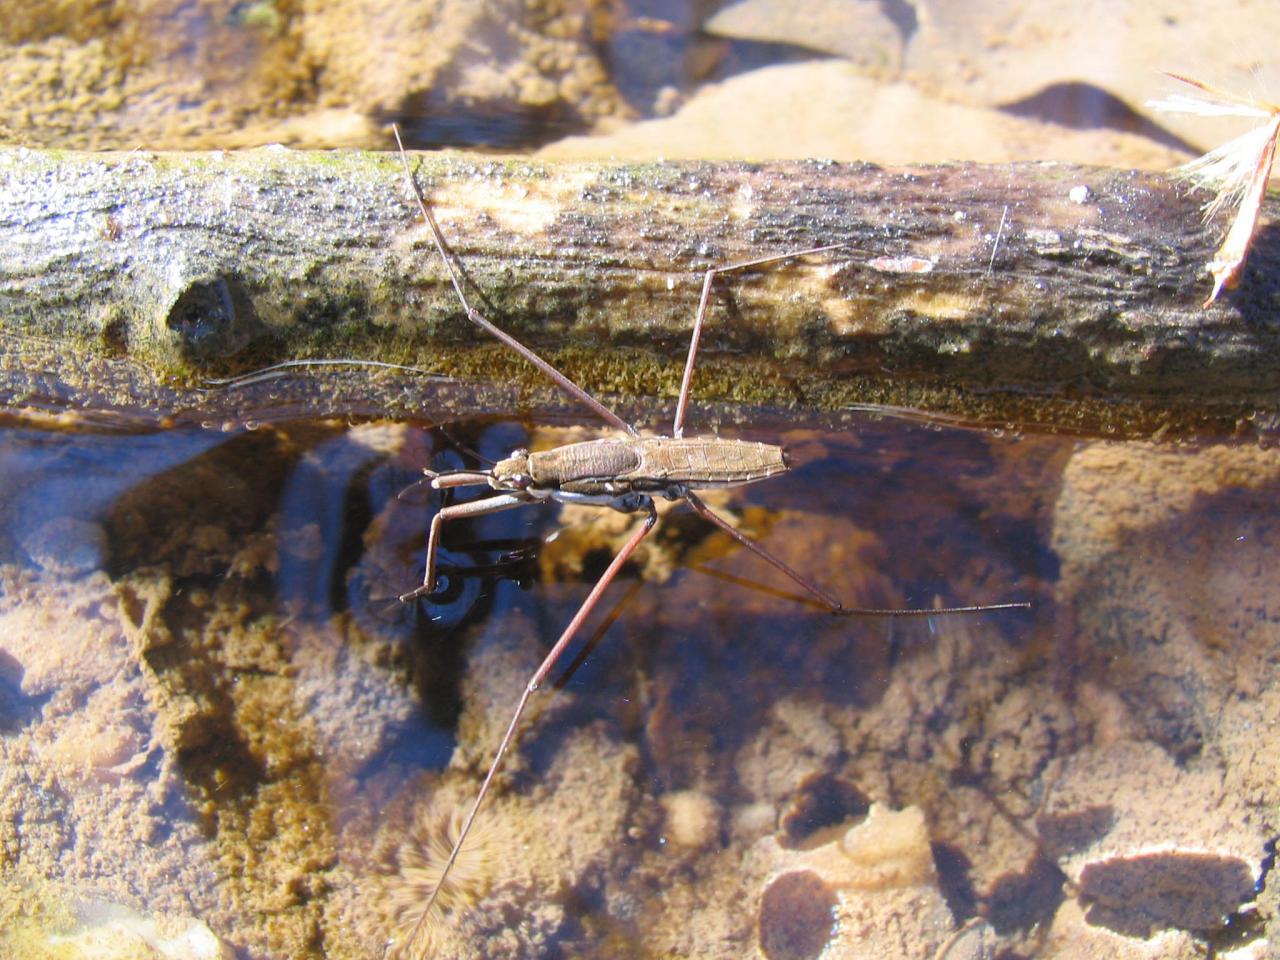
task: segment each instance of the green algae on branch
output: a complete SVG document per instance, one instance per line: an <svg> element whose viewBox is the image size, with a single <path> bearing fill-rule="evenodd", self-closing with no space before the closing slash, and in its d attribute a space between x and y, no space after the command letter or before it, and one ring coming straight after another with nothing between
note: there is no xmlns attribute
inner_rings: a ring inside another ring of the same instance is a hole
<svg viewBox="0 0 1280 960"><path fill-rule="evenodd" d="M1241 290L1210 310L1200 310L1203 267L1218 239L1189 199L1162 176L1052 164L885 168L829 163L554 164L433 154L413 157L416 173L486 312L597 393L636 398L673 396L703 271L709 267L837 242L849 247L721 279L714 293L695 392L700 399L833 409L870 399L907 406L927 396L976 419L1028 418L1049 426L1104 426L1100 406L1143 412L1135 419L1171 425L1223 424L1278 407L1280 336L1269 320L1280 241L1261 236ZM0 298L6 399L14 403L33 357L55 378L115 403L183 405L158 388L164 379L190 382L292 358L364 357L502 385L538 383L524 364L467 323L427 238L393 153L297 152L278 147L242 152L185 154L0 151L0 222L5 223Z"/></svg>

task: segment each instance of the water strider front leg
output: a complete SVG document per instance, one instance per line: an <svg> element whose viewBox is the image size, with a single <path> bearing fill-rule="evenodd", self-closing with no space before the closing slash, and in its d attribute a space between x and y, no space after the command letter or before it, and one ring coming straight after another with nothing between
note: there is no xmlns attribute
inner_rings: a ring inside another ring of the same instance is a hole
<svg viewBox="0 0 1280 960"><path fill-rule="evenodd" d="M432 593L435 589L437 550L441 527L445 521L462 518L482 516L521 506L533 502L529 497L519 494L502 494L484 499L442 507L432 519L428 538L423 582L420 587L399 596L401 602L406 603Z"/></svg>

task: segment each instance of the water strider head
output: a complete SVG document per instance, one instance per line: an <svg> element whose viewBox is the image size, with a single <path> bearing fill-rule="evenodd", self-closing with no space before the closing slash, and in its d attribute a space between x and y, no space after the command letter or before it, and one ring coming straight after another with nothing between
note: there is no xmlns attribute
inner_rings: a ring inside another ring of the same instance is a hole
<svg viewBox="0 0 1280 960"><path fill-rule="evenodd" d="M493 489L523 491L534 483L530 464L531 456L528 450L517 447L508 457L498 461L490 471L489 484Z"/></svg>

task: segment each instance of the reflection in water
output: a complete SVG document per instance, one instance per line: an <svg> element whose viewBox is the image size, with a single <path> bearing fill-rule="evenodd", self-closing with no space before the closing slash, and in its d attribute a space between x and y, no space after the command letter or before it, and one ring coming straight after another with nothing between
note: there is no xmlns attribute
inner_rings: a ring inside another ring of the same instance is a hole
<svg viewBox="0 0 1280 960"><path fill-rule="evenodd" d="M685 511L669 511L535 705L488 807L466 885L430 932L441 955L619 956L805 956L829 943L894 956L932 956L951 937L978 937L1020 955L1065 956L1063 944L1168 931L1209 942L1261 874L1268 827L1250 808L1274 803L1275 769L1251 733L1274 721L1277 635L1268 579L1280 456L1257 447L1091 443L940 428L867 417L845 432L791 426L777 433L798 466L788 477L724 494L718 509L850 605L901 606L1032 600L1033 611L913 620L835 618L801 600L778 574ZM23 956L49 955L52 933L138 938L146 923L174 923L188 956L378 956L435 868L459 807L470 801L522 687L635 520L612 511L526 508L449 525L441 591L411 606L395 599L420 581L426 528L440 495L415 484L423 465L449 468L571 438L566 431L479 420L426 431L400 425L291 422L255 429L123 433L11 424L0 440L4 519L0 535L0 858L31 910L0 941ZM1151 864L1199 918L1183 927L1142 880ZM786 910L788 890L822 889L822 910ZM1226 896L1212 877L1229 874L1238 893Z"/></svg>
<svg viewBox="0 0 1280 960"><path fill-rule="evenodd" d="M4 554L10 562L29 565L50 573L81 574L107 566L105 526L108 513L120 498L161 474L227 441L228 437L212 431L190 430L156 434L84 434L28 429L10 424L6 426L0 457L0 481L5 492Z"/></svg>

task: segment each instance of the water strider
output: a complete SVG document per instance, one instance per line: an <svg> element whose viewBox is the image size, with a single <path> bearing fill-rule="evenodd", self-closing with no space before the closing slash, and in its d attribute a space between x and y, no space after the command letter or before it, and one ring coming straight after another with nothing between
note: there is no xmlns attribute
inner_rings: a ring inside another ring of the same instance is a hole
<svg viewBox="0 0 1280 960"><path fill-rule="evenodd" d="M851 608L743 534L712 510L694 491L749 484L787 472L790 463L781 446L709 436L685 437L684 426L697 351L714 280L720 274L790 260L846 246L836 243L706 270L670 436L642 437L634 428L518 340L491 323L472 306L438 224L415 181L397 129L395 133L407 181L467 317L536 366L570 396L578 400L623 434L619 437L591 440L533 453L519 449L487 470L424 471L434 489L487 485L495 492L488 498L442 507L430 524L422 585L400 596L402 603L430 596L435 587L440 531L446 521L490 514L530 504L548 502L587 504L646 516L627 539L524 688L477 795L465 817L438 878L403 946L412 947L436 902L513 739L532 694L537 691L615 577L657 522L654 497L686 502L696 512L791 579L835 615L929 616L1027 608L1027 603L1002 603L945 608L903 609Z"/></svg>

